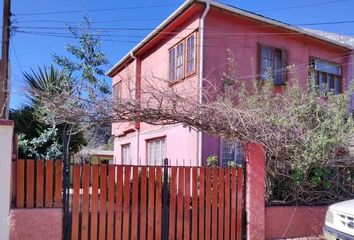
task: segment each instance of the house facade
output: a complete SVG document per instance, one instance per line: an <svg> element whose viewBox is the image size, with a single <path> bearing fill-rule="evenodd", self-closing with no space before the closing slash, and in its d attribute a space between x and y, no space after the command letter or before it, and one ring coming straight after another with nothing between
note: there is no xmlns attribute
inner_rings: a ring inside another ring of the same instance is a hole
<svg viewBox="0 0 354 240"><path fill-rule="evenodd" d="M316 71L316 81L320 88L327 88L337 94L344 90L354 77L354 43L316 32L299 28L215 1L199 0L191 0L186 2L116 64L108 73L112 80L114 97L133 97L139 99L141 91L157 79L163 79L167 87L188 89L189 93L202 101L201 92L211 83L216 86L221 85L222 75L226 72L227 59L231 53L235 61L238 78L251 83L257 80L263 81L270 71L276 87L281 88L284 83L296 79L306 88L308 88L309 65ZM143 123L112 123L112 132L114 139L114 162L118 164L162 164L162 159L168 157L171 165L190 165L197 166L204 165L208 156L218 156L222 165L230 161L239 161L242 157L242 149L235 143L230 144L220 139L179 124L166 126L154 126Z"/></svg>

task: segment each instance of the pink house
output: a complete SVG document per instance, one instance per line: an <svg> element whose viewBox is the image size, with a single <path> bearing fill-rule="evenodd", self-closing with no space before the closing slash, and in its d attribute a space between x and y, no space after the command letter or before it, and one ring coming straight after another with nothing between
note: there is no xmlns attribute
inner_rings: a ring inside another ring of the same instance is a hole
<svg viewBox="0 0 354 240"><path fill-rule="evenodd" d="M308 86L308 66L312 65L315 69L317 74L317 82L321 87L324 83L335 93L341 92L354 77L354 40L296 27L237 8L214 1L202 0L188 0L182 5L116 64L108 73L112 80L114 94L123 97L130 96L140 98L139 90L143 89L147 78L165 79L168 86L174 88L188 86L191 92L202 101L201 91L208 83L206 79L214 84L221 84L221 76L226 70L225 65L228 55L228 50L233 53L236 62L238 78L250 81L261 80L265 78L265 69L271 69L275 85L279 88L287 81L298 78L305 88ZM218 156L223 165L242 156L240 148L233 148L230 144L219 139L191 129L180 124L169 126L153 126L143 123L112 123L112 132L114 136L114 163L141 164L162 164L162 159L166 157L170 159L172 165L204 165L207 157L213 155ZM137 87L133 92L129 92L126 87L132 84ZM292 66L292 71L288 71L288 66Z"/></svg>

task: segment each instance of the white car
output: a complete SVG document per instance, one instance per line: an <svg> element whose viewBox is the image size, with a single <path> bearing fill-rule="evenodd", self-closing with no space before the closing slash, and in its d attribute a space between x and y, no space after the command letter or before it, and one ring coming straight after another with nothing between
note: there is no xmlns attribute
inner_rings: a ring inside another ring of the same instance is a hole
<svg viewBox="0 0 354 240"><path fill-rule="evenodd" d="M354 199L347 201L341 202L331 205L328 209L326 214L325 225L323 231L325 239L330 240L354 240Z"/></svg>

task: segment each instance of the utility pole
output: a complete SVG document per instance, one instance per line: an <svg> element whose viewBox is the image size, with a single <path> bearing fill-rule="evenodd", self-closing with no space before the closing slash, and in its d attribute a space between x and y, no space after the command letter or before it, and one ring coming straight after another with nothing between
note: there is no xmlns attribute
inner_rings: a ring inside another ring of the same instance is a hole
<svg viewBox="0 0 354 240"><path fill-rule="evenodd" d="M10 28L10 18L11 0L4 0L3 13L3 17L2 40L2 50L1 61L0 96L0 119L8 119L8 115L9 97L10 96L9 91L9 50Z"/></svg>

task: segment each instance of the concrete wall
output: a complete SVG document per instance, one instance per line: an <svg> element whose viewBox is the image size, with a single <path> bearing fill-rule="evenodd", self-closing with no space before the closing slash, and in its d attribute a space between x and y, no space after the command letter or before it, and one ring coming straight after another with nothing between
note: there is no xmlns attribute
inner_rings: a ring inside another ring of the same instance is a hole
<svg viewBox="0 0 354 240"><path fill-rule="evenodd" d="M62 208L44 208L42 209L11 209L9 217L10 229L10 240L35 240L62 240Z"/></svg>
<svg viewBox="0 0 354 240"><path fill-rule="evenodd" d="M0 180L0 239L5 240L9 238L8 216L10 207L11 187L11 171L12 151L13 129L13 121L0 119Z"/></svg>
<svg viewBox="0 0 354 240"><path fill-rule="evenodd" d="M267 207L265 216L266 220L266 239L270 240L275 239L291 238L309 236L315 236L322 235L322 229L324 225L327 206L317 206L313 207L299 206L279 206L277 207Z"/></svg>

